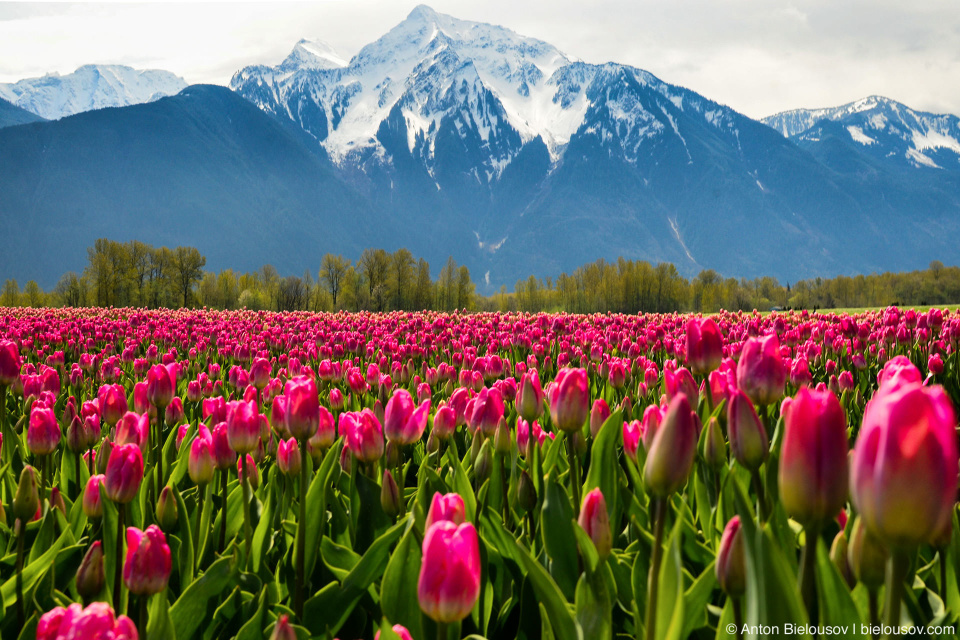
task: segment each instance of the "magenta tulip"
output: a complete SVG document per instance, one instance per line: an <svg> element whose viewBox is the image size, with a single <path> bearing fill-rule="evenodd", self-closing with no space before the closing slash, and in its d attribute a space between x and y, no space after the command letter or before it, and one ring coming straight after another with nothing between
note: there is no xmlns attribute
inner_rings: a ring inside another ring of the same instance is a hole
<svg viewBox="0 0 960 640"><path fill-rule="evenodd" d="M176 384L176 380L167 366L158 364L150 368L147 373L147 377L146 396L151 405L155 407L159 410L164 410L171 401L175 394Z"/></svg>
<svg viewBox="0 0 960 640"><path fill-rule="evenodd" d="M657 497L665 497L680 489L686 481L694 460L698 438L697 427L687 395L679 394L671 401L649 449L644 470L644 479L647 490Z"/></svg>
<svg viewBox="0 0 960 640"><path fill-rule="evenodd" d="M151 525L143 531L129 526L126 531L127 550L123 570L123 582L130 592L137 595L151 595L162 592L166 588L172 568L171 553L163 533L157 525Z"/></svg>
<svg viewBox="0 0 960 640"><path fill-rule="evenodd" d="M563 432L572 432L581 429L586 421L590 410L589 400L589 391L586 371L582 369L565 368L558 372L555 380L549 391L550 411L554 425Z"/></svg>
<svg viewBox="0 0 960 640"><path fill-rule="evenodd" d="M304 376L287 381L284 390L286 401L284 408L284 422L290 435L298 440L310 439L319 429L321 409L316 384L312 378Z"/></svg>
<svg viewBox="0 0 960 640"><path fill-rule="evenodd" d="M295 477L300 473L302 461L298 443L294 437L287 440L281 440L277 445L277 462L281 472L288 476Z"/></svg>
<svg viewBox="0 0 960 640"><path fill-rule="evenodd" d="M139 640L138 632L131 619L123 615L117 617L110 605L102 602L94 602L83 609L79 603L73 603L68 608L57 607L42 615L37 625L36 640L64 640L76 638L86 640Z"/></svg>
<svg viewBox="0 0 960 640"><path fill-rule="evenodd" d="M612 535L606 503L602 491L598 488L587 493L584 497L578 521L579 525L591 539L602 562L608 557L612 547Z"/></svg>
<svg viewBox="0 0 960 640"><path fill-rule="evenodd" d="M61 439L61 429L52 408L37 406L36 402L31 411L27 434L27 448L35 455L41 456L50 454L56 451Z"/></svg>
<svg viewBox="0 0 960 640"><path fill-rule="evenodd" d="M421 610L435 622L446 624L460 621L470 614L479 597L481 571L478 536L471 522L458 525L448 521L434 523L424 536L421 570L419 576L417 594Z"/></svg>
<svg viewBox="0 0 960 640"><path fill-rule="evenodd" d="M442 521L448 521L458 525L466 521L466 514L464 501L460 495L456 493L450 493L443 495L436 491L433 496L430 508L426 517L424 531L429 530L432 524Z"/></svg>
<svg viewBox="0 0 960 640"><path fill-rule="evenodd" d="M739 516L733 516L724 528L719 547L715 567L715 571L718 582L725 593L733 597L740 597L746 592L746 564L745 545Z"/></svg>
<svg viewBox="0 0 960 640"><path fill-rule="evenodd" d="M782 396L787 376L787 372L781 355L779 341L775 333L762 338L751 338L745 343L737 365L736 376L739 387L756 405L767 405L776 403Z"/></svg>
<svg viewBox="0 0 960 640"><path fill-rule="evenodd" d="M103 419L108 425L113 426L119 421L128 410L128 405L126 396L122 385L117 384L113 385L104 385L99 388L98 395L98 399L99 409Z"/></svg>
<svg viewBox="0 0 960 640"><path fill-rule="evenodd" d="M144 475L144 465L143 456L139 446L132 444L125 444L113 448L106 466L103 483L108 499L119 504L127 504L136 497L138 491Z"/></svg>
<svg viewBox="0 0 960 640"><path fill-rule="evenodd" d="M427 399L423 401L415 409L413 399L405 389L396 389L386 405L383 427L384 435L388 441L397 442L400 446L412 444L420 440L426 427L431 401Z"/></svg>
<svg viewBox="0 0 960 640"><path fill-rule="evenodd" d="M737 390L731 393L728 406L728 436L732 455L741 465L752 471L758 470L768 456L769 450L769 442L766 431L757 414L752 402L745 392Z"/></svg>
<svg viewBox="0 0 960 640"><path fill-rule="evenodd" d="M543 412L544 393L539 378L538 373L536 369L532 369L523 374L517 394L516 403L518 414L523 418L529 422L535 420L541 416Z"/></svg>
<svg viewBox="0 0 960 640"><path fill-rule="evenodd" d="M234 401L229 403L227 417L227 438L231 449L241 455L254 451L259 443L261 427L258 406L255 401Z"/></svg>
<svg viewBox="0 0 960 640"><path fill-rule="evenodd" d="M692 318L686 324L685 330L687 363L694 374L704 375L716 369L722 360L723 356L723 336L713 319L709 318L704 319Z"/></svg>
<svg viewBox="0 0 960 640"><path fill-rule="evenodd" d="M18 380L20 376L21 363L18 346L13 342L8 340L0 340L0 385L5 387L14 385Z"/></svg>

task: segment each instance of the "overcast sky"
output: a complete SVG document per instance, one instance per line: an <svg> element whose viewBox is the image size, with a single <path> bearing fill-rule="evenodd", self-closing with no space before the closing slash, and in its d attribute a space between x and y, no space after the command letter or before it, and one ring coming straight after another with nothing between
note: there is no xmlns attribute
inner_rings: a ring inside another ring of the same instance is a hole
<svg viewBox="0 0 960 640"><path fill-rule="evenodd" d="M587 62L618 61L648 70L667 82L682 85L756 118L796 107L836 106L870 94L884 95L925 111L960 113L960 2L956 0L671 0L435 0L428 4L438 11L465 19L501 24L521 34L542 39ZM401 21L417 3L398 0L324 0L310 3L0 3L0 83L54 72L67 73L86 63L115 63L173 71L189 82L227 83L233 72L250 63L278 64L301 37L327 41L346 59Z"/></svg>

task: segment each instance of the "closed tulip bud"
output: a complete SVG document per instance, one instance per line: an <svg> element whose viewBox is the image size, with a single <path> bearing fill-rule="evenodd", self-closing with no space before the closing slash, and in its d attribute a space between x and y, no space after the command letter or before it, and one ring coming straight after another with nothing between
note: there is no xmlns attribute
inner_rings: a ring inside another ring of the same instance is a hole
<svg viewBox="0 0 960 640"><path fill-rule="evenodd" d="M162 592L166 588L172 567L170 550L163 533L157 525L151 525L143 531L133 527L127 528L126 534L127 550L123 570L123 581L128 590L135 595L151 595Z"/></svg>
<svg viewBox="0 0 960 640"><path fill-rule="evenodd" d="M212 437L204 425L200 425L201 432L191 443L188 458L188 474L195 485L202 486L212 481L215 464L212 448Z"/></svg>
<svg viewBox="0 0 960 640"><path fill-rule="evenodd" d="M723 358L723 337L715 322L711 318L701 319L693 318L687 322L685 330L686 342L686 356L688 365L695 374L704 375L717 368Z"/></svg>
<svg viewBox="0 0 960 640"><path fill-rule="evenodd" d="M744 345L737 367L737 382L739 387L755 404L762 405L775 404L782 396L787 376L787 372L781 355L779 341L775 333L762 338L751 338Z"/></svg>
<svg viewBox="0 0 960 640"><path fill-rule="evenodd" d="M492 470L492 462L493 452L490 440L485 440L480 449L473 467L475 477L480 486L489 477Z"/></svg>
<svg viewBox="0 0 960 640"><path fill-rule="evenodd" d="M148 370L147 374L146 397L150 404L160 410L164 410L171 401L175 394L175 388L176 384L175 379L166 365L158 364L153 366Z"/></svg>
<svg viewBox="0 0 960 640"><path fill-rule="evenodd" d="M287 430L291 436L299 440L308 439L316 433L320 425L321 409L319 402L319 397L315 381L311 377L302 376L290 380L286 383L283 396L287 399L284 408L284 419Z"/></svg>
<svg viewBox="0 0 960 640"><path fill-rule="evenodd" d="M100 488L105 476L101 474L97 474L90 477L84 489L82 500L82 508L85 514L88 519L97 519L101 517L103 512Z"/></svg>
<svg viewBox="0 0 960 640"><path fill-rule="evenodd" d="M517 495L520 508L526 512L532 511L537 505L537 497L535 485L526 470L522 470L518 482Z"/></svg>
<svg viewBox="0 0 960 640"><path fill-rule="evenodd" d="M637 454L643 433L642 423L638 420L632 421L623 423L623 441L625 454L635 463L637 462Z"/></svg>
<svg viewBox="0 0 960 640"><path fill-rule="evenodd" d="M581 456L586 453L587 445L586 439L580 431L576 431L567 434L568 443L572 445L576 453Z"/></svg>
<svg viewBox="0 0 960 640"><path fill-rule="evenodd" d="M199 380L191 380L187 385L186 397L189 402L197 403L203 399L202 389Z"/></svg>
<svg viewBox="0 0 960 640"><path fill-rule="evenodd" d="M715 565L716 576L721 588L729 597L740 597L746 592L746 564L745 545L739 516L734 516L727 524L722 535Z"/></svg>
<svg viewBox="0 0 960 640"><path fill-rule="evenodd" d="M249 481L251 488L255 491L259 485L259 470L253 456L245 453L246 473L244 473L242 458L237 460L237 466L238 480L242 483L245 479Z"/></svg>
<svg viewBox="0 0 960 640"><path fill-rule="evenodd" d="M66 516L66 506L59 487L54 486L51 490L49 501L50 507L53 508L59 509L64 516Z"/></svg>
<svg viewBox="0 0 960 640"><path fill-rule="evenodd" d="M143 456L139 447L133 444L125 444L114 447L110 454L106 468L103 482L107 497L112 501L119 504L126 504L133 500L137 493L143 478L144 470Z"/></svg>
<svg viewBox="0 0 960 640"><path fill-rule="evenodd" d="M424 400L419 406L415 407L413 399L408 391L404 389L396 389L386 404L383 426L384 435L389 441L404 445L412 444L420 440L426 427L430 404L430 399Z"/></svg>
<svg viewBox="0 0 960 640"><path fill-rule="evenodd" d="M21 362L17 345L13 342L8 340L2 340L0 343L0 386L13 386L19 378L21 366Z"/></svg>
<svg viewBox="0 0 960 640"><path fill-rule="evenodd" d="M177 525L178 517L177 503L170 486L164 486L159 497L156 508L156 514L158 522L162 530L168 533L172 532Z"/></svg>
<svg viewBox="0 0 960 640"><path fill-rule="evenodd" d="M653 495L661 497L668 496L683 486L690 472L696 454L697 440L697 428L693 418L691 407L686 395L680 394L671 401L663 420L652 442L644 468L644 480L648 491Z"/></svg>
<svg viewBox="0 0 960 640"><path fill-rule="evenodd" d="M70 423L67 427L66 434L66 440L67 448L74 453L79 453L85 448L86 440L82 422L79 416L74 415Z"/></svg>
<svg viewBox="0 0 960 640"><path fill-rule="evenodd" d="M399 488L392 474L388 469L384 469L381 489L380 500L382 509L389 517L394 518L400 513L400 500L401 500Z"/></svg>
<svg viewBox="0 0 960 640"><path fill-rule="evenodd" d="M108 436L103 442L97 451L96 460L96 466L98 474L104 474L111 454L115 446Z"/></svg>
<svg viewBox="0 0 960 640"><path fill-rule="evenodd" d="M93 542L83 559L76 573L76 588L78 593L85 601L89 601L100 593L105 584L104 558L101 540Z"/></svg>
<svg viewBox="0 0 960 640"><path fill-rule="evenodd" d="M956 418L949 398L940 386L927 387L915 382L891 383L884 381L867 405L853 458L851 488L853 501L867 529L889 547L911 548L931 541L950 517L956 500L959 461L956 437Z"/></svg>
<svg viewBox="0 0 960 640"><path fill-rule="evenodd" d="M341 414L342 418L349 416L352 426L347 430L346 437L347 445L354 457L361 462L366 463L373 462L380 459L383 455L385 447L381 423L369 408L365 408L361 412L352 414Z"/></svg>
<svg viewBox="0 0 960 640"><path fill-rule="evenodd" d="M211 452L213 455L215 467L219 470L226 470L231 468L237 458L237 454L230 446L227 433L229 428L225 422L221 422L214 427L211 432Z"/></svg>
<svg viewBox="0 0 960 640"><path fill-rule="evenodd" d="M848 588L852 589L855 587L857 580L850 565L848 558L848 540L844 531L841 529L835 537L831 546L829 554L830 558L847 584Z"/></svg>
<svg viewBox="0 0 960 640"><path fill-rule="evenodd" d="M640 431L645 451L649 452L654 438L659 428L665 413L664 409L657 405L650 405L645 409L642 420L640 424Z"/></svg>
<svg viewBox="0 0 960 640"><path fill-rule="evenodd" d="M486 439L480 430L476 430L472 438L470 456L471 462L475 464L481 448Z"/></svg>
<svg viewBox="0 0 960 640"><path fill-rule="evenodd" d="M174 397L166 407L164 416L165 424L169 427L173 427L178 425L184 420L185 416L182 400L178 397Z"/></svg>
<svg viewBox="0 0 960 640"><path fill-rule="evenodd" d="M255 451L260 440L260 417L257 403L253 401L234 401L229 404L227 416L227 438L231 449L241 455Z"/></svg>
<svg viewBox="0 0 960 640"><path fill-rule="evenodd" d="M300 474L302 462L302 458L299 443L292 437L287 440L281 440L277 445L277 463L281 472L290 477L295 477Z"/></svg>
<svg viewBox="0 0 960 640"><path fill-rule="evenodd" d="M24 524L32 519L40 505L40 500L38 490L35 470L32 466L26 465L21 472L17 489L13 503L13 514L15 518L20 520Z"/></svg>
<svg viewBox="0 0 960 640"><path fill-rule="evenodd" d="M512 448L511 434L505 419L501 418L494 437L495 447L496 451L501 454L509 454Z"/></svg>
<svg viewBox="0 0 960 640"><path fill-rule="evenodd" d="M536 369L532 369L523 374L517 394L516 405L518 414L528 422L535 420L541 416L543 412L544 393Z"/></svg>
<svg viewBox="0 0 960 640"><path fill-rule="evenodd" d="M848 451L845 414L836 396L829 391L819 392L802 387L795 397L785 418L785 432L779 467L779 488L782 503L787 513L802 524L809 525L826 522L833 518L846 502L848 483L847 461Z"/></svg>
<svg viewBox="0 0 960 640"><path fill-rule="evenodd" d="M587 493L584 497L578 521L581 528L586 532L593 542L601 561L607 559L612 547L612 534L605 500L601 490L597 488Z"/></svg>
<svg viewBox="0 0 960 640"><path fill-rule="evenodd" d="M551 417L556 428L568 433L581 429L586 421L590 410L589 399L589 391L586 371L582 369L565 368L558 373L553 384L550 388L549 395Z"/></svg>
<svg viewBox="0 0 960 640"><path fill-rule="evenodd" d="M854 522L848 547L848 561L855 577L869 589L875 590L884 585L888 551L881 541L868 531L861 518L857 518Z"/></svg>
<svg viewBox="0 0 960 640"><path fill-rule="evenodd" d="M438 492L435 492L432 499L431 504L426 517L424 531L429 530L431 526L437 522L444 521L448 521L458 525L466 521L465 503L460 495L456 493L450 493L442 495Z"/></svg>
<svg viewBox="0 0 960 640"><path fill-rule="evenodd" d="M704 430L701 435L701 444L700 453L702 458L707 466L712 469L717 470L721 469L727 462L727 452L726 441L722 432L718 419L715 417L710 417Z"/></svg>
<svg viewBox="0 0 960 640"><path fill-rule="evenodd" d="M604 423L610 416L611 412L605 400L601 398L594 401L590 415L590 432L592 438L596 438L599 434L600 430Z"/></svg>
<svg viewBox="0 0 960 640"><path fill-rule="evenodd" d="M297 634L291 625L287 614L283 614L279 616L270 637L270 640L297 640Z"/></svg>
<svg viewBox="0 0 960 640"><path fill-rule="evenodd" d="M385 465L390 468L394 468L400 464L402 459L402 451L400 446L394 441L388 441L385 445L384 455Z"/></svg>
<svg viewBox="0 0 960 640"><path fill-rule="evenodd" d="M456 414L453 408L448 405L441 405L437 410L434 418L432 434L442 441L448 439L454 432L456 428Z"/></svg>
<svg viewBox="0 0 960 640"><path fill-rule="evenodd" d="M333 417L329 410L321 406L319 414L319 423L316 431L309 441L312 446L320 451L324 451L332 446L336 439L336 429Z"/></svg>
<svg viewBox="0 0 960 640"><path fill-rule="evenodd" d="M426 532L423 540L421 569L418 581L417 595L421 610L435 622L447 623L458 622L470 614L479 597L481 571L478 536L472 523L455 524L445 521L433 524Z"/></svg>
<svg viewBox="0 0 960 640"><path fill-rule="evenodd" d="M769 442L765 429L758 416L751 400L742 390L732 392L728 407L728 434L730 443L731 455L743 466L752 471L758 469L766 459L769 453Z"/></svg>
<svg viewBox="0 0 960 640"><path fill-rule="evenodd" d="M339 411L343 409L345 405L345 399L342 391L336 388L332 388L329 393L329 400L331 408L336 411Z"/></svg>
<svg viewBox="0 0 960 640"><path fill-rule="evenodd" d="M271 377L272 369L270 362L264 358L256 358L251 365L249 375L249 382L259 390L263 389L269 382Z"/></svg>
<svg viewBox="0 0 960 640"><path fill-rule="evenodd" d="M493 437L500 420L504 415L504 405L500 391L495 388L488 388L484 387L473 401L472 412L468 410L469 423L472 430L482 432L485 437Z"/></svg>
<svg viewBox="0 0 960 640"><path fill-rule="evenodd" d="M407 628L399 624L394 624L391 629L398 636L400 640L413 640L412 636ZM373 640L380 640L380 630L377 630Z"/></svg>
<svg viewBox="0 0 960 640"><path fill-rule="evenodd" d="M57 450L61 437L61 431L60 426L52 409L35 405L31 409L27 437L27 446L31 453L38 456L47 455Z"/></svg>

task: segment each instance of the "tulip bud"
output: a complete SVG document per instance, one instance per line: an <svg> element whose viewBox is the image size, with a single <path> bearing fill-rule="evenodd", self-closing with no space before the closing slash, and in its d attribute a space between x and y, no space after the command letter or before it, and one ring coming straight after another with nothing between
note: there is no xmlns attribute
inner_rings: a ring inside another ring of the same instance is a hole
<svg viewBox="0 0 960 640"><path fill-rule="evenodd" d="M601 490L598 488L591 491L584 497L578 521L581 528L586 532L593 542L601 561L607 559L612 547L612 536L606 504Z"/></svg>
<svg viewBox="0 0 960 640"><path fill-rule="evenodd" d="M8 340L0 340L0 386L13 386L19 378L21 366L21 362L17 345L13 342Z"/></svg>
<svg viewBox="0 0 960 640"><path fill-rule="evenodd" d="M858 517L854 522L848 547L848 561L855 577L869 589L878 590L884 583L888 552L881 541L869 532L862 519Z"/></svg>
<svg viewBox="0 0 960 640"><path fill-rule="evenodd" d="M308 439L317 433L320 424L321 410L319 403L319 397L315 381L311 377L302 376L290 380L286 383L283 396L287 399L284 408L284 422L288 431L292 437L299 439Z"/></svg>
<svg viewBox="0 0 960 640"><path fill-rule="evenodd" d="M228 404L226 435L231 449L239 454L246 454L255 450L260 440L260 419L258 406L255 401L234 401ZM289 413L289 400L287 409Z"/></svg>
<svg viewBox="0 0 960 640"><path fill-rule="evenodd" d="M38 456L47 455L57 450L61 437L61 429L52 409L47 407L42 407L34 405L31 409L27 437L27 446L31 453Z"/></svg>
<svg viewBox="0 0 960 640"><path fill-rule="evenodd" d="M530 422L539 418L543 411L543 407L544 393L542 389L538 374L536 369L532 369L523 374L517 394L516 405L518 413L524 420Z"/></svg>
<svg viewBox="0 0 960 640"><path fill-rule="evenodd" d="M394 518L400 513L400 495L399 488L392 474L388 469L384 469L380 498L381 505L383 510L389 517Z"/></svg>
<svg viewBox="0 0 960 640"><path fill-rule="evenodd" d="M143 531L133 527L128 527L126 533L127 551L123 569L123 581L129 591L136 595L150 595L162 592L166 588L172 567L171 554L164 535L157 525L151 525Z"/></svg>
<svg viewBox="0 0 960 640"><path fill-rule="evenodd" d="M723 358L723 336L712 318L701 319L693 318L687 322L685 329L686 345L686 356L688 365L693 372L699 375L707 374L719 366Z"/></svg>
<svg viewBox="0 0 960 640"><path fill-rule="evenodd" d="M519 505L525 512L529 512L536 508L538 499L535 486L527 471L523 470L520 475L517 488Z"/></svg>
<svg viewBox="0 0 960 640"><path fill-rule="evenodd" d="M611 412L605 400L599 397L593 404L590 415L590 429L591 437L595 439L598 435L603 424L610 417Z"/></svg>
<svg viewBox="0 0 960 640"><path fill-rule="evenodd" d="M582 369L565 368L558 373L549 393L551 417L556 428L566 432L572 432L581 429L586 421L590 410L589 401L589 391L586 371Z"/></svg>
<svg viewBox="0 0 960 640"><path fill-rule="evenodd" d="M757 470L767 458L769 451L769 441L765 430L755 410L752 402L742 390L732 392L728 407L728 431L731 452L734 458L743 466L752 471Z"/></svg>
<svg viewBox="0 0 960 640"><path fill-rule="evenodd" d="M105 476L101 474L97 474L90 477L84 489L82 500L82 507L84 512L88 519L97 519L102 517L103 509L102 505L100 488Z"/></svg>
<svg viewBox="0 0 960 640"><path fill-rule="evenodd" d="M442 496L439 492L435 492L432 499L431 504L426 517L424 531L429 530L431 526L437 522L444 521L450 521L457 525L461 524L466 521L466 514L464 501L460 495L456 493L449 493Z"/></svg>
<svg viewBox="0 0 960 640"><path fill-rule="evenodd" d="M739 516L734 516L727 524L722 535L715 566L716 577L722 589L729 597L740 597L746 592L746 561L744 540Z"/></svg>
<svg viewBox="0 0 960 640"><path fill-rule="evenodd" d="M297 441L292 437L285 441L281 440L277 446L277 462L281 472L290 477L295 477L299 475L301 470L302 460L301 452Z"/></svg>
<svg viewBox="0 0 960 640"><path fill-rule="evenodd" d="M423 537L422 560L417 592L420 609L435 622L447 623L458 622L470 614L479 596L481 571L478 536L472 523L455 524L444 521L433 524Z"/></svg>
<svg viewBox="0 0 960 640"><path fill-rule="evenodd" d="M164 486L161 492L157 503L156 512L158 523L163 531L169 533L173 531L177 524L178 520L178 513L176 500L170 486Z"/></svg>
<svg viewBox="0 0 960 640"><path fill-rule="evenodd" d="M711 469L718 470L724 466L727 462L727 457L726 442L721 429L717 417L710 417L706 426L701 435L701 445L700 454L706 465Z"/></svg>
<svg viewBox="0 0 960 640"><path fill-rule="evenodd" d="M644 468L644 479L647 490L653 495L661 497L667 496L678 490L686 481L691 469L696 452L697 440L696 426L688 399L685 394L679 394L671 401L663 420L653 439Z"/></svg>
<svg viewBox="0 0 960 640"><path fill-rule="evenodd" d="M439 451L440 445L440 439L438 438L435 430L431 430L430 434L428 436L426 446L427 455L435 453Z"/></svg>
<svg viewBox="0 0 960 640"><path fill-rule="evenodd" d="M847 584L848 588L852 589L855 587L857 580L853 572L848 559L848 541L844 531L841 529L835 537L830 549L829 556L832 561Z"/></svg>
<svg viewBox="0 0 960 640"><path fill-rule="evenodd" d="M191 443L188 458L188 474L195 485L202 486L212 481L215 463L212 451L212 438L205 426L200 425L201 432Z"/></svg>
<svg viewBox="0 0 960 640"><path fill-rule="evenodd" d="M96 540L92 544L83 559L76 573L76 588L78 593L86 602L93 598L100 593L105 584L104 560L101 540Z"/></svg>
<svg viewBox="0 0 960 640"><path fill-rule="evenodd" d="M13 503L13 516L24 524L31 520L37 511L40 505L40 501L37 484L36 474L32 466L27 465L22 469L17 490Z"/></svg>
<svg viewBox="0 0 960 640"><path fill-rule="evenodd" d="M492 470L492 450L490 440L485 440L482 445L479 453L473 467L474 474L479 487L488 478Z"/></svg>
<svg viewBox="0 0 960 640"><path fill-rule="evenodd" d="M470 458L472 463L475 464L481 448L485 440L482 432L479 429L474 432L471 444Z"/></svg>
<svg viewBox="0 0 960 640"><path fill-rule="evenodd" d="M109 460L110 455L115 447L114 443L108 438L104 440L97 451L96 460L95 460L98 473L100 474L104 474Z"/></svg>
<svg viewBox="0 0 960 640"><path fill-rule="evenodd" d="M122 504L129 503L136 496L143 478L144 466L142 454L139 447L133 444L118 445L111 451L104 475L104 486L108 498L115 503Z"/></svg>
<svg viewBox="0 0 960 640"><path fill-rule="evenodd" d="M66 506L59 487L55 486L51 490L49 500L50 507L55 508L60 510L62 514L66 517Z"/></svg>
<svg viewBox="0 0 960 640"><path fill-rule="evenodd" d="M504 418L501 418L494 437L495 447L496 451L501 454L509 454L512 448L512 444L510 430Z"/></svg>
<svg viewBox="0 0 960 640"><path fill-rule="evenodd" d="M169 427L173 427L179 424L184 420L185 416L182 400L178 397L174 397L166 407L164 418L165 424Z"/></svg>
<svg viewBox="0 0 960 640"><path fill-rule="evenodd" d="M780 345L776 334L771 334L763 338L751 338L744 345L737 367L737 382L739 387L755 404L764 405L774 404L782 396L787 376L787 372L780 354Z"/></svg>
<svg viewBox="0 0 960 640"><path fill-rule="evenodd" d="M940 386L927 387L894 374L889 381L885 379L866 407L858 441L854 452L850 487L853 501L867 529L889 547L912 548L931 541L951 516L956 501L959 460L956 438L956 420L951 402Z"/></svg>
<svg viewBox="0 0 960 640"><path fill-rule="evenodd" d="M237 466L238 479L242 483L245 479L249 481L251 488L255 491L259 485L259 470L253 457L249 454L245 454L245 460L238 457ZM244 473L243 465L245 461L246 468Z"/></svg>
<svg viewBox="0 0 960 640"><path fill-rule="evenodd" d="M176 384L175 379L166 365L158 364L150 368L147 373L146 394L147 399L153 407L164 411L171 401L175 394L175 388Z"/></svg>
<svg viewBox="0 0 960 640"><path fill-rule="evenodd" d="M391 629L399 638L399 640L413 640L412 636L409 631L403 626L399 624L394 624ZM374 636L374 640L381 640L381 634L379 629Z"/></svg>
<svg viewBox="0 0 960 640"><path fill-rule="evenodd" d="M297 640L297 634L290 624L288 614L283 614L279 616L269 640Z"/></svg>

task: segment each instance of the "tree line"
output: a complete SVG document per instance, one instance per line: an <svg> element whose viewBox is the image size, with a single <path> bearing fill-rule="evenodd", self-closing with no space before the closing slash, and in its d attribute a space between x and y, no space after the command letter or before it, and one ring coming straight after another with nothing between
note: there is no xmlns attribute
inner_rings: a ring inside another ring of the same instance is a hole
<svg viewBox="0 0 960 640"><path fill-rule="evenodd" d="M633 313L646 312L742 310L784 308L817 309L903 305L936 305L960 302L960 268L933 261L926 270L810 279L786 285L771 277L748 279L725 278L709 268L688 280L672 264L620 259L612 262L601 259L554 278L530 276L489 296L478 295L468 268L449 257L434 281L428 261L403 248L391 253L379 248L366 249L354 263L343 255L328 253L321 257L316 273L307 268L302 276L282 275L270 264L252 272L204 270L206 259L195 247L155 247L139 241L119 242L103 238L88 249L88 264L82 273L67 272L52 290L44 292L34 280L26 283L22 290L16 280L7 279L0 293L0 306L197 307L227 309L335 311L442 310L612 312Z"/></svg>

